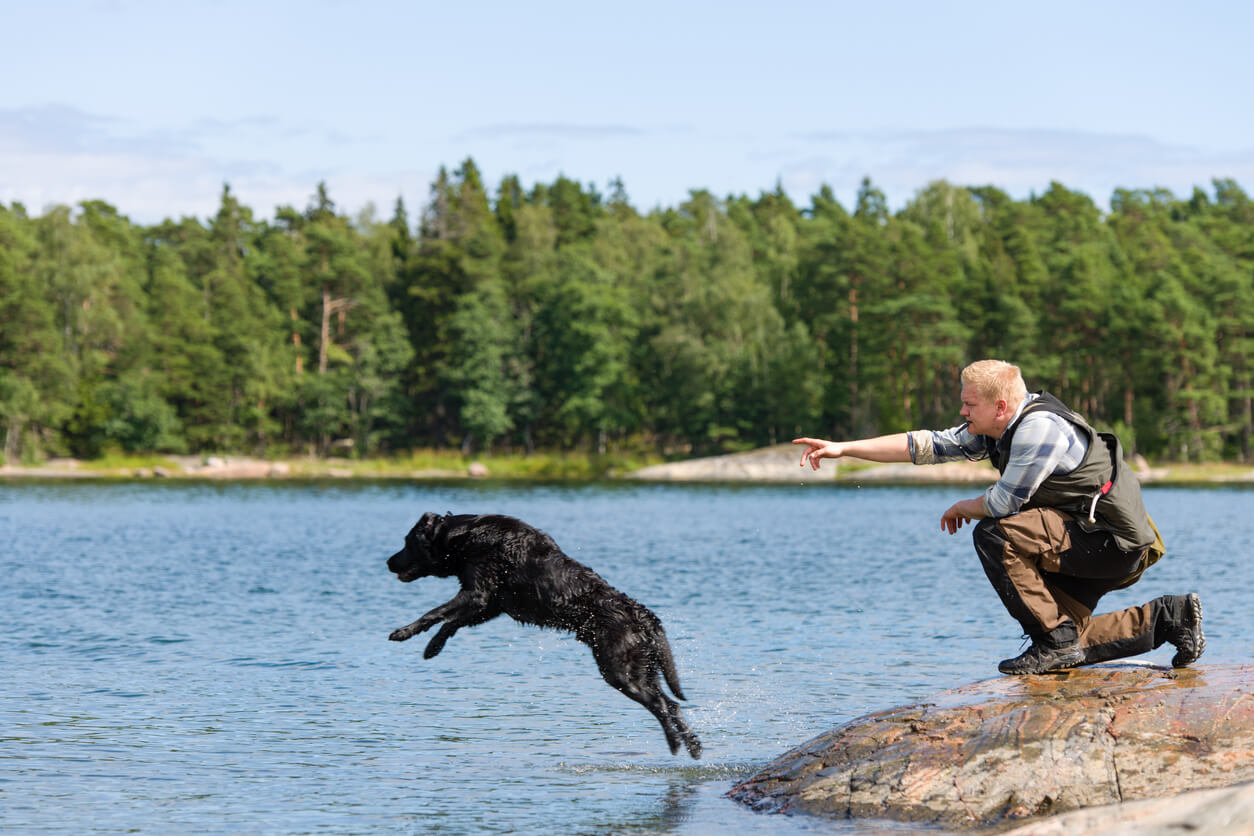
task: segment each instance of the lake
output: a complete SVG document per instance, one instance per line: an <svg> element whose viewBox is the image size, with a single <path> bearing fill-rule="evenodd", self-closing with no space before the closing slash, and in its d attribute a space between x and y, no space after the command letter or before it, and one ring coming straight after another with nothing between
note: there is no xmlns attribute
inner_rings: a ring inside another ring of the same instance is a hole
<svg viewBox="0 0 1254 836"><path fill-rule="evenodd" d="M940 512L978 487L548 485L348 483L202 484L148 483L0 483L0 829L5 832L314 833L670 833L904 833L893 825L753 813L723 796L732 784L772 758L839 723L996 675L997 661L1020 652L1019 628L1001 608L972 551L969 528L949 537L939 529ZM458 632L435 660L421 659L427 636L396 644L386 636L454 594L456 580L428 578L401 585L384 566L420 513L427 511L513 514L549 532L566 552L654 611L665 625L688 700L682 710L706 748L702 760L670 755L655 718L602 682L588 649L572 637L500 619ZM1199 664L1249 662L1254 650L1249 562L1254 552L1254 492L1242 488L1150 489L1145 497L1170 551L1135 587L1108 595L1102 609L1126 607L1165 593L1199 592L1206 606L1207 652ZM1166 646L1143 658L1166 666L1174 649Z"/></svg>

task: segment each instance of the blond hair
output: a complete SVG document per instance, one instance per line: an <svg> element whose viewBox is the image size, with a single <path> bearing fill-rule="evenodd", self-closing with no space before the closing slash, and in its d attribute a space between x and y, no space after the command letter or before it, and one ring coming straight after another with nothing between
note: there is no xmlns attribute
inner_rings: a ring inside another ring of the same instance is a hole
<svg viewBox="0 0 1254 836"><path fill-rule="evenodd" d="M1027 389L1021 374L1019 367L999 360L988 359L974 362L965 367L961 373L961 380L963 384L971 387L979 397L988 401L1005 400L1008 405L1015 407L1027 396Z"/></svg>

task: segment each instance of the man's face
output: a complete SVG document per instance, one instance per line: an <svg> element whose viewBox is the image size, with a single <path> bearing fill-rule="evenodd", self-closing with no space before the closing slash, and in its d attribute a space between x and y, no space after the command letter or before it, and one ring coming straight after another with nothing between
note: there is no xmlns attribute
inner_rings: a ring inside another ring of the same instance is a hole
<svg viewBox="0 0 1254 836"><path fill-rule="evenodd" d="M970 433L998 438L1005 429L1004 423L1000 423L1006 414L1006 402L1002 400L989 400L979 395L972 387L964 385L961 392L962 407L959 414L969 422L968 430Z"/></svg>

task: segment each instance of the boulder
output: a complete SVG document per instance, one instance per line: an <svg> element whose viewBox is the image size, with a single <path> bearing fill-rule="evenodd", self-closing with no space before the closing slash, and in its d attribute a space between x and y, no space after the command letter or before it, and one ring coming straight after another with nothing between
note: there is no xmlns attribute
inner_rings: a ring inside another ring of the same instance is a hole
<svg viewBox="0 0 1254 836"><path fill-rule="evenodd" d="M1081 833L1105 836L1175 836L1191 832L1213 836L1249 836L1254 830L1254 783L1244 783L1233 787L1189 792L1166 798L1142 800L1075 811L1023 825L1008 832L1003 836L1076 836Z"/></svg>
<svg viewBox="0 0 1254 836"><path fill-rule="evenodd" d="M1189 791L1225 787L1254 780L1254 665L1193 667L1179 670L1119 662L1041 676L1003 677L944 692L930 700L861 717L819 736L785 754L733 788L728 795L761 811L809 813L829 817L879 817L959 828L983 826L1133 800L1172 796Z"/></svg>
<svg viewBox="0 0 1254 836"><path fill-rule="evenodd" d="M206 459L204 466L193 471L194 475L200 478L231 480L240 480L263 479L271 475L273 465L268 461L246 458L227 458L212 456Z"/></svg>

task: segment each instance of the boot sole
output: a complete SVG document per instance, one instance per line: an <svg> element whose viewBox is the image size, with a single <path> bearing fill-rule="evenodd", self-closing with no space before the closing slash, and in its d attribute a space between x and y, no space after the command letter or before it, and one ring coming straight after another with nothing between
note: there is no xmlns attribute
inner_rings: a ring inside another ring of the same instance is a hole
<svg viewBox="0 0 1254 836"><path fill-rule="evenodd" d="M1195 593L1191 593L1187 596L1185 617L1186 623L1185 628L1195 631L1196 640L1190 652L1180 651L1172 658L1172 666L1176 668L1188 666L1200 658L1205 648L1205 636L1202 628L1203 610L1199 596Z"/></svg>
<svg viewBox="0 0 1254 836"><path fill-rule="evenodd" d="M1083 665L1085 657L1083 651L1078 651L1074 656L1067 656L1055 661L1048 666L1042 668L1029 670L1008 670L999 665L999 672L1005 675L1019 676L1026 675L1036 675L1074 668Z"/></svg>

